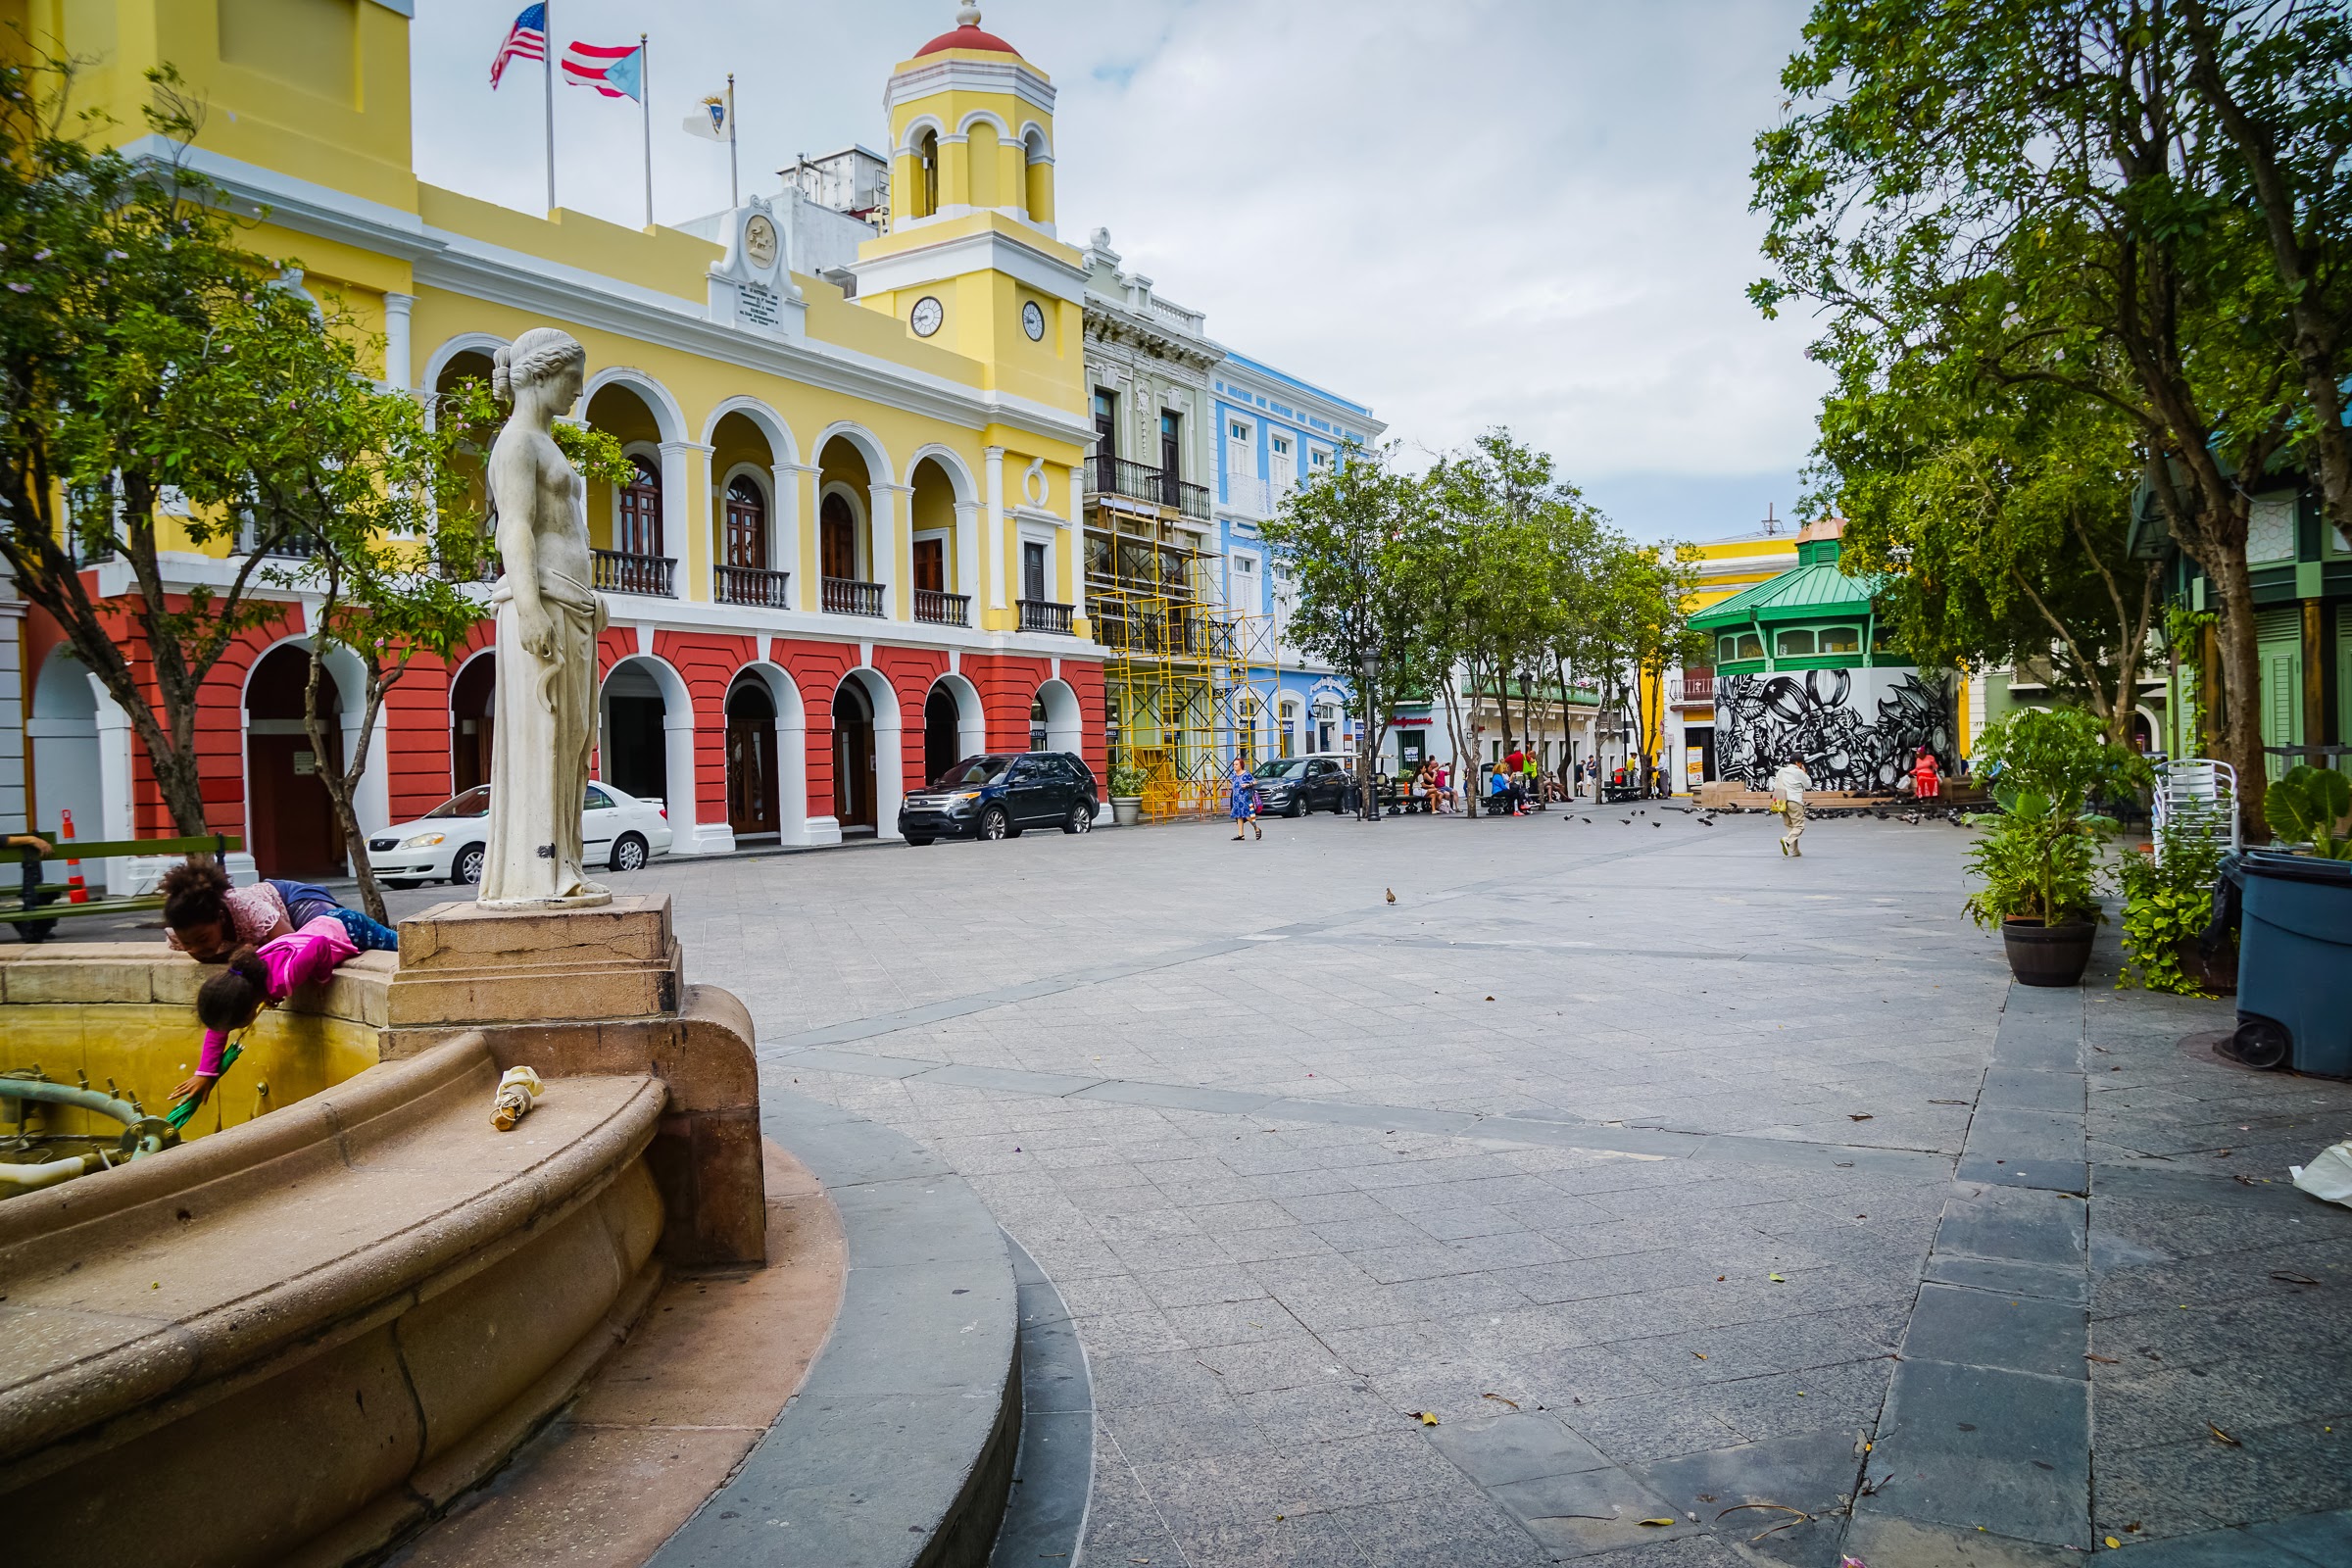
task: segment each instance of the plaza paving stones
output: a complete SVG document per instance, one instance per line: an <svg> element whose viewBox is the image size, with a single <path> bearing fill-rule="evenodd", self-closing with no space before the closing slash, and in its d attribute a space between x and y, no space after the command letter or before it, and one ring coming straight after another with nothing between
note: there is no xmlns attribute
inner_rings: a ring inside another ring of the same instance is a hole
<svg viewBox="0 0 2352 1568"><path fill-rule="evenodd" d="M728 985L754 1010L767 1082L897 1128L964 1179L1057 1288L1092 1374L1093 1476L1081 1561L1100 1565L1602 1563L1607 1568L1835 1563L1840 1545L1878 1568L2076 1563L2111 1536L2146 1564L2343 1562L2352 1498L2352 1215L2286 1187L2284 1167L2352 1133L2352 1085L2240 1070L2211 1053L2229 1004L2114 991L2111 936L2082 991L2013 989L1997 945L1963 919L1963 831L1850 818L1817 825L1801 862L1779 858L1766 819L1722 818L1712 830L1656 808L1666 830L1547 814L1515 821L1277 821L1248 846L1205 824L976 845L662 863L619 882L673 893L691 979Z"/></svg>

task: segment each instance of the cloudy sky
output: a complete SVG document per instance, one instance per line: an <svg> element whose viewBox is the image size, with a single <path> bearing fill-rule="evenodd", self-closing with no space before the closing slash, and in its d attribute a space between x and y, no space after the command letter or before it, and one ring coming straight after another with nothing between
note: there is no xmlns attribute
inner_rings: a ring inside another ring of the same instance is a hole
<svg viewBox="0 0 2352 1568"><path fill-rule="evenodd" d="M984 20L1056 82L1057 199L1062 236L1080 244L1097 224L1164 296L1208 313L1208 331L1223 344L1371 405L1412 454L1450 447L1498 422L1543 448L1631 533L1707 539L1745 529L1772 506L1788 515L1824 377L1803 357L1805 321L1763 322L1745 301L1761 224L1746 212L1751 137L1778 110L1777 73L1802 23L1800 0L993 0ZM696 101L736 73L745 189L769 189L793 156L887 139L879 96L891 66L954 21L948 0L554 0L556 39L614 45L651 33L655 219L673 223L727 204L726 151L680 130ZM416 164L425 180L531 211L543 205L542 88L536 68L517 64L494 95L486 71L521 0L421 0L413 31ZM642 133L636 106L558 84L559 196L564 205L633 225L643 220Z"/></svg>

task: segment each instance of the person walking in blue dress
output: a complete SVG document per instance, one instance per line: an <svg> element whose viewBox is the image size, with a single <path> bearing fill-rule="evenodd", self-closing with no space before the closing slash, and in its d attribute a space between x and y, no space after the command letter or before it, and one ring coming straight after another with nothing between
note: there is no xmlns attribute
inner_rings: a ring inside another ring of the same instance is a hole
<svg viewBox="0 0 2352 1568"><path fill-rule="evenodd" d="M1234 841L1244 840L1246 829L1262 841L1262 828L1258 822L1258 788L1247 756L1237 756L1233 770L1230 793L1230 812L1237 825Z"/></svg>

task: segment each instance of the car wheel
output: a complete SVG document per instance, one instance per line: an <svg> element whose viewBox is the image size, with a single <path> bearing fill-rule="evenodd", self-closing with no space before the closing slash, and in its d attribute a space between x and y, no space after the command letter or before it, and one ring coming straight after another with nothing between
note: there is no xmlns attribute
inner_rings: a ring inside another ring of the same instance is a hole
<svg viewBox="0 0 2352 1568"><path fill-rule="evenodd" d="M478 885L482 879L485 856L484 847L478 844L464 847L453 859L451 883L461 885Z"/></svg>
<svg viewBox="0 0 2352 1568"><path fill-rule="evenodd" d="M1064 834L1083 834L1089 832L1093 824L1094 810L1092 803L1082 799L1072 804L1063 825Z"/></svg>
<svg viewBox="0 0 2352 1568"><path fill-rule="evenodd" d="M927 847L935 841L931 836L923 835L906 835L905 842L911 846L918 847Z"/></svg>
<svg viewBox="0 0 2352 1568"><path fill-rule="evenodd" d="M649 858L648 845L642 837L634 833L627 833L614 843L610 861L610 869L618 872L635 871L644 868Z"/></svg>
<svg viewBox="0 0 2352 1568"><path fill-rule="evenodd" d="M1295 794L1287 803L1281 814L1288 818L1298 818L1301 813L1300 802Z"/></svg>
<svg viewBox="0 0 2352 1568"><path fill-rule="evenodd" d="M413 889L420 885L420 880L413 878L400 878L396 879L386 878L384 882L384 886L391 889L404 891Z"/></svg>
<svg viewBox="0 0 2352 1568"><path fill-rule="evenodd" d="M1002 806L991 806L982 812L978 824L978 836L984 840L1002 840L1015 835L1007 812Z"/></svg>

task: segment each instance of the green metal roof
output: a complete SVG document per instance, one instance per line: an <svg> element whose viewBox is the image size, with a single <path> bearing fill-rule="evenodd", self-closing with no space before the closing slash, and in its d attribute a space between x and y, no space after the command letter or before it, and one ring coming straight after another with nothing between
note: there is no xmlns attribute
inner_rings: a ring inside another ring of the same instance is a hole
<svg viewBox="0 0 2352 1568"><path fill-rule="evenodd" d="M1860 617L1869 614L1878 578L1847 576L1838 567L1834 549L1815 554L1815 558L1692 615L1690 624L1696 630L1711 631L1752 623Z"/></svg>

